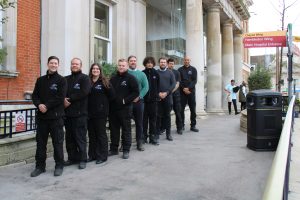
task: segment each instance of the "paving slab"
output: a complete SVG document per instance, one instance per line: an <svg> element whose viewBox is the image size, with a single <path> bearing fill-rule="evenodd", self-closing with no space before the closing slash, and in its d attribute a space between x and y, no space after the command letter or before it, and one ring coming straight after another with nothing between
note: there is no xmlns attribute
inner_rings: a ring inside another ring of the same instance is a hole
<svg viewBox="0 0 300 200"><path fill-rule="evenodd" d="M38 177L31 178L30 173L34 167L34 163L20 166L0 168L0 194L1 200L30 200L34 199L45 200L61 199L68 200L114 200L118 199L127 200L223 200L260 200L262 195L274 154L274 152L256 152L246 148L247 140L246 134L240 131L239 125L240 121L239 115L208 115L196 121L200 131L196 133L186 130L183 135L177 135L173 129L174 142L166 141L164 134L161 138L159 147L147 144L144 152L137 151L135 145L133 146L128 160L121 159L121 155L110 157L105 165L97 165L93 162L88 164L86 169L80 170L75 166L65 167L63 175L59 177L53 177L54 163L52 157L47 160L47 171Z"/></svg>

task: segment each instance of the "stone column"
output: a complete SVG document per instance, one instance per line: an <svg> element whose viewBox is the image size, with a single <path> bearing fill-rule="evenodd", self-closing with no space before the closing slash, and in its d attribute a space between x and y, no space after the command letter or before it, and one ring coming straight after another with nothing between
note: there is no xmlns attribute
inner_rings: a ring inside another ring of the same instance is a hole
<svg viewBox="0 0 300 200"><path fill-rule="evenodd" d="M242 60L243 47L242 42L242 37L241 33L236 33L235 32L233 41L234 49L234 79L236 80L236 84L241 84L243 80L242 73L242 65L243 67Z"/></svg>
<svg viewBox="0 0 300 200"><path fill-rule="evenodd" d="M224 91L225 86L230 83L230 80L234 79L234 62L233 33L233 25L231 22L227 22L223 24L222 29L222 84L222 97L223 109L227 109L227 105L226 94Z"/></svg>
<svg viewBox="0 0 300 200"><path fill-rule="evenodd" d="M201 115L205 114L204 107L204 98L205 100L204 93L204 53L203 30L203 19L202 4L202 0L187 0L186 3L186 55L191 58L191 65L197 68L198 78L196 86L196 110L197 114Z"/></svg>
<svg viewBox="0 0 300 200"><path fill-rule="evenodd" d="M207 112L223 112L222 107L222 80L221 59L221 50L220 27L220 10L218 6L213 6L208 9L207 24Z"/></svg>

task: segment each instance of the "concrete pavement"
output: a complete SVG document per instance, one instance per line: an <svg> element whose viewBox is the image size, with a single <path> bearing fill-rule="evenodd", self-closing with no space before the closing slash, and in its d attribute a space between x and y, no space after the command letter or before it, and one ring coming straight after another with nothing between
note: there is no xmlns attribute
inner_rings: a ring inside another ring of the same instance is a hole
<svg viewBox="0 0 300 200"><path fill-rule="evenodd" d="M166 141L165 136L161 136L160 146L145 145L145 152L138 152L134 144L128 160L120 159L121 155L110 157L107 163L101 166L89 162L85 170L78 170L76 166L65 167L62 177L53 177L54 163L52 158L47 159L47 172L35 178L30 178L30 173L34 168L34 164L30 164L21 166L0 168L0 200L30 200L34 199L45 200L60 199L69 200L114 200L118 199L129 200L225 200L257 200L261 198L272 161L275 152L257 152L250 150L246 147L246 134L239 130L239 116L217 115L209 115L202 119L198 119L198 127L201 132L197 133L186 130L183 135L178 135L173 130L174 142Z"/></svg>

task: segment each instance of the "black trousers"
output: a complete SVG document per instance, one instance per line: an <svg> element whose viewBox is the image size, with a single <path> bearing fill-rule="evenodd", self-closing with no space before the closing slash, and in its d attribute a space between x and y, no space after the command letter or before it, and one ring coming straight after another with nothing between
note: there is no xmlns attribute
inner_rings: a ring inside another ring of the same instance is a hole
<svg viewBox="0 0 300 200"><path fill-rule="evenodd" d="M181 97L180 95L181 101L181 116L183 124L183 128L184 127L185 119L185 113L184 113L186 105L188 104L190 111L190 119L191 123L190 126L192 127L196 126L196 103L195 92L191 93L192 94L187 95L182 92L181 93Z"/></svg>
<svg viewBox="0 0 300 200"><path fill-rule="evenodd" d="M64 133L63 128L63 120L61 117L60 119L46 120L42 119L38 119L37 122L37 128L36 139L37 145L35 158L36 160L36 168L45 169L46 164L46 160L47 154L46 156L48 137L50 132L50 134L54 150L54 156L55 164L56 162L55 168L63 168L64 155L63 152Z"/></svg>
<svg viewBox="0 0 300 200"><path fill-rule="evenodd" d="M235 114L237 114L237 108L236 99L232 99L233 107L234 105ZM228 109L230 115L231 113L231 102L228 102Z"/></svg>
<svg viewBox="0 0 300 200"><path fill-rule="evenodd" d="M158 103L158 110L156 127L157 133L155 134L159 135L160 131L161 126L162 127L166 129L166 135L170 135L171 133L171 118L170 114L172 106L172 96L168 95L165 99L160 100Z"/></svg>
<svg viewBox="0 0 300 200"><path fill-rule="evenodd" d="M150 138L150 142L151 141L154 139L158 139L157 131L156 127L157 119L157 102L145 102L144 106L144 110L143 127L144 139ZM148 134L148 123L149 125L149 137Z"/></svg>
<svg viewBox="0 0 300 200"><path fill-rule="evenodd" d="M88 127L89 143L88 152L89 158L95 159L98 160L106 161L108 156L108 139L106 131L106 126L107 118L93 118L88 120Z"/></svg>
<svg viewBox="0 0 300 200"><path fill-rule="evenodd" d="M181 103L180 96L179 94L175 94L175 96L173 93L173 108L176 118L176 124L177 130L182 130L183 123L181 113Z"/></svg>
<svg viewBox="0 0 300 200"><path fill-rule="evenodd" d="M111 139L110 150L115 152L119 151L118 150L120 139L120 127L122 130L122 141L123 151L125 152L129 152L130 151L131 143L131 125L132 107L127 107L120 110L115 111L110 113L109 119L110 121L110 135Z"/></svg>
<svg viewBox="0 0 300 200"><path fill-rule="evenodd" d="M241 104L241 111L245 109L246 109L246 102L240 102Z"/></svg>
<svg viewBox="0 0 300 200"><path fill-rule="evenodd" d="M135 103L133 101L133 118L135 122L136 132L136 138L137 144L142 143L144 138L143 133L143 123L144 107L144 103L143 99L142 99Z"/></svg>
<svg viewBox="0 0 300 200"><path fill-rule="evenodd" d="M87 130L87 117L85 116L81 116L79 117L75 117L73 118L67 117L65 121L66 139L66 147L68 155L68 159L72 161L86 161L87 159L87 136L86 138Z"/></svg>

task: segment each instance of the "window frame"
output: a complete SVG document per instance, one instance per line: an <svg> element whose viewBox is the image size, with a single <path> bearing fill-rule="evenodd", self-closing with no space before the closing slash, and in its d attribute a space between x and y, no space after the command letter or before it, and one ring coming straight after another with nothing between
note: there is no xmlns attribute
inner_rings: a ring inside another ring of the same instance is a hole
<svg viewBox="0 0 300 200"><path fill-rule="evenodd" d="M111 63L112 61L112 21L113 23L112 16L113 18L112 11L112 4L107 2L103 0L95 0L95 2L93 12L93 27L94 25L92 36L93 34L93 43L92 43L94 47L95 43L95 39L98 40L102 40L108 43L107 46L107 58L106 62ZM108 7L109 11L108 9L108 36L107 38L96 34L95 31L95 27L94 23L96 18L95 17L95 10L96 2L97 2L104 5ZM93 49L93 54L92 54L94 62L96 61L95 59L94 52L95 54L95 49Z"/></svg>

